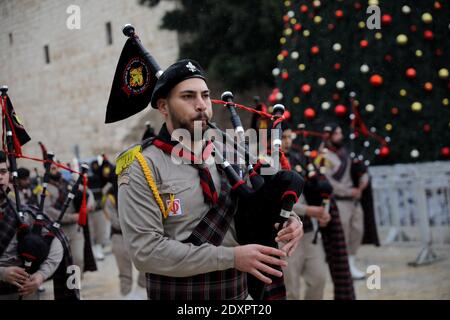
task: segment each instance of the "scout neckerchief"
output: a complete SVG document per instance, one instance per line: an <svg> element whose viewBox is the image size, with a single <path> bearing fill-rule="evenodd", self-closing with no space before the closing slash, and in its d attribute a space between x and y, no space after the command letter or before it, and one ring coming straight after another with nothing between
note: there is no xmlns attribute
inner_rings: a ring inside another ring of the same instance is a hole
<svg viewBox="0 0 450 320"><path fill-rule="evenodd" d="M332 177L336 180L339 181L341 180L344 174L347 167L348 161L348 154L345 148L343 147L337 148L333 146L329 145L331 146L328 146L328 149L333 152L337 155L340 161L340 163L339 167Z"/></svg>
<svg viewBox="0 0 450 320"><path fill-rule="evenodd" d="M200 180L200 184L203 192L205 204L216 205L218 200L218 195L214 185L213 179L207 166L197 164L200 160L191 152L190 152L185 148L179 148L179 150L175 148L176 155L191 162L190 164L198 170ZM176 141L171 141L171 137L164 123L157 137L153 141L153 145L168 154L172 154L174 148L182 145ZM211 154L213 146L211 142L208 142L202 153L202 162L206 160Z"/></svg>

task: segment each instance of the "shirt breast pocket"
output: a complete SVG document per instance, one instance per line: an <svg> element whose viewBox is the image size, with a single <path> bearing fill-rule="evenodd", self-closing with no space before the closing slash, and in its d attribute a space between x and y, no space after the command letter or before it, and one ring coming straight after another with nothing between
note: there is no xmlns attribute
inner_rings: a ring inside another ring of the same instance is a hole
<svg viewBox="0 0 450 320"><path fill-rule="evenodd" d="M161 197L164 203L166 210L169 210L168 218L175 218L179 219L185 216L190 210L189 200L192 196L192 182L187 180L171 180L163 182L159 189Z"/></svg>

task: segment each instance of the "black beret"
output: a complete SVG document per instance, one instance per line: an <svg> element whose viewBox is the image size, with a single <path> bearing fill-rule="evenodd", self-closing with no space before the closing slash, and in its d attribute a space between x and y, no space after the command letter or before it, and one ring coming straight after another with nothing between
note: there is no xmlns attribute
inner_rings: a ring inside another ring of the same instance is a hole
<svg viewBox="0 0 450 320"><path fill-rule="evenodd" d="M17 169L18 179L22 179L30 177L30 171L28 169L24 168L19 168Z"/></svg>
<svg viewBox="0 0 450 320"><path fill-rule="evenodd" d="M158 99L167 97L167 96L171 89L181 82L188 79L193 78L200 78L205 80L206 76L204 71L198 62L190 59L183 59L173 64L165 70L159 79L158 79L153 92L151 100L151 105L153 108L157 108L157 103Z"/></svg>

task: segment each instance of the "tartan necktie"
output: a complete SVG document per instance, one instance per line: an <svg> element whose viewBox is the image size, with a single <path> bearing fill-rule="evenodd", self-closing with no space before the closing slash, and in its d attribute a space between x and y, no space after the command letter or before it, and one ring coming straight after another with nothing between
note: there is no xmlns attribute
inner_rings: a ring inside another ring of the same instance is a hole
<svg viewBox="0 0 450 320"><path fill-rule="evenodd" d="M218 195L210 172L207 166L203 163L211 154L213 147L212 143L209 141L202 152L202 164L198 164L200 160L193 153L184 148L180 148L179 142L173 141L170 140L170 135L164 125L160 132L158 135L153 141L153 145L170 155L174 150L175 155L181 158L188 160L192 166L198 170L200 181L200 185L202 189L205 203L212 205L218 204ZM176 147L180 149L173 150Z"/></svg>

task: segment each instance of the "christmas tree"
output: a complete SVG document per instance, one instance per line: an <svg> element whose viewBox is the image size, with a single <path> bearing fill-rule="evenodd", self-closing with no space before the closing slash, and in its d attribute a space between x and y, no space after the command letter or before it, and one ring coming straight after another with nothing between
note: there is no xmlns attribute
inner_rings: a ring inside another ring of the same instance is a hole
<svg viewBox="0 0 450 320"><path fill-rule="evenodd" d="M269 98L271 103L284 103L291 113L293 124L304 123L309 130L321 131L326 123L337 122L342 126L356 154L361 154L373 164L401 163L450 159L450 107L449 103L450 35L450 4L446 1L415 1L411 0L391 1L314 1L298 0L284 2L283 33L280 39L281 49L277 57L278 65L272 72L276 80L276 87Z"/></svg>

